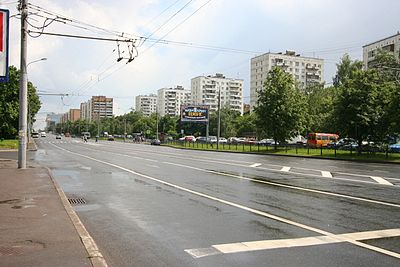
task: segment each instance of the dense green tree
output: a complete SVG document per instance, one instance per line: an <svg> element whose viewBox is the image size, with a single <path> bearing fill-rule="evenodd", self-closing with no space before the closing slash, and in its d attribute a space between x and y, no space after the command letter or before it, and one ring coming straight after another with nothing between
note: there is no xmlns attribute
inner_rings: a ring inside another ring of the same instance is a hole
<svg viewBox="0 0 400 267"><path fill-rule="evenodd" d="M15 66L9 66L9 81L5 83L0 83L0 138L14 138L18 135L19 113L19 88L20 72ZM39 110L41 105L39 98L36 92L36 89L31 82L28 82L28 122L31 126L35 120L35 116Z"/></svg>
<svg viewBox="0 0 400 267"><path fill-rule="evenodd" d="M336 132L335 126L331 123L333 122L332 118L333 114L335 97L337 96L338 89L335 87L328 87L324 88L323 85L317 87L313 87L312 90L308 90L306 95L307 103L307 114L306 118L307 122L307 132L326 132L330 133Z"/></svg>
<svg viewBox="0 0 400 267"><path fill-rule="evenodd" d="M277 141L282 142L295 136L302 131L305 124L305 111L306 103L304 94L300 92L295 83L291 74L286 73L280 68L273 68L268 74L262 90L258 91L258 97L257 106L255 107L256 117L256 124L261 134L261 137L267 137L272 138Z"/></svg>
<svg viewBox="0 0 400 267"><path fill-rule="evenodd" d="M345 136L355 138L358 142L360 149L363 140L371 139L376 140L381 140L388 132L388 126L385 117L385 109L390 101L390 92L392 89L390 84L380 83L378 73L374 70L358 70L353 73L352 78L347 79L340 88L340 92L336 103L335 110L336 125L339 131L341 136Z"/></svg>
<svg viewBox="0 0 400 267"><path fill-rule="evenodd" d="M241 137L249 135L250 133L254 133L258 134L256 124L256 113L252 112L254 113L249 113L245 114L242 116L238 116L235 121L236 137Z"/></svg>
<svg viewBox="0 0 400 267"><path fill-rule="evenodd" d="M353 73L358 70L362 69L363 64L362 62L357 60L353 61L348 54L345 54L337 65L337 72L333 80L333 84L336 88L337 87L341 86L346 80L353 77Z"/></svg>

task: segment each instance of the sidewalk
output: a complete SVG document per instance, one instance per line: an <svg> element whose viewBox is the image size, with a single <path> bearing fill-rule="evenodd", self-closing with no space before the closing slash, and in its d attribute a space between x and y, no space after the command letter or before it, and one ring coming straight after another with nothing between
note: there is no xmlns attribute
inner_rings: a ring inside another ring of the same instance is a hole
<svg viewBox="0 0 400 267"><path fill-rule="evenodd" d="M47 169L41 167L35 168L17 169L17 161L0 159L0 266L106 266L96 263L96 257L83 243L86 237L76 225L80 223L79 219L70 217L73 212L63 194L55 183ZM83 224L79 227L84 229ZM92 254L90 258L88 253Z"/></svg>

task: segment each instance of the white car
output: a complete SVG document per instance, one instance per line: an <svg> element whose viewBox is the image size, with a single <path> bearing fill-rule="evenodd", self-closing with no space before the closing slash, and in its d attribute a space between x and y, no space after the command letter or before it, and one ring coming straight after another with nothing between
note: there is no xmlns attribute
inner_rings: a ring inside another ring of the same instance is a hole
<svg viewBox="0 0 400 267"><path fill-rule="evenodd" d="M41 132L40 135L42 137L46 137L46 132Z"/></svg>
<svg viewBox="0 0 400 267"><path fill-rule="evenodd" d="M228 140L226 138L222 137L219 138L219 143L226 143L224 144L228 143Z"/></svg>

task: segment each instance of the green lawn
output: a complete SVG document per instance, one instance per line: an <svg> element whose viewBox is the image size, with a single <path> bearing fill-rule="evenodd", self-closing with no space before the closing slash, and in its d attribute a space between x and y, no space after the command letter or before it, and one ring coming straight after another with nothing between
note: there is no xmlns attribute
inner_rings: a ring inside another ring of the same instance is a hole
<svg viewBox="0 0 400 267"><path fill-rule="evenodd" d="M18 147L18 140L3 140L1 141L0 139L0 149L17 149Z"/></svg>
<svg viewBox="0 0 400 267"><path fill-rule="evenodd" d="M330 149L314 149L287 147L280 147L276 150L272 147L268 146L246 145L241 144L235 145L222 144L218 147L220 151L255 153L266 154L294 155L306 157L316 157L338 159L344 159L368 161L375 161L396 162L400 163L400 153L388 153L388 154L381 152L373 153L363 152L360 156L354 151L338 150ZM167 145L180 148L186 148L204 150L216 150L216 145L195 143L171 142Z"/></svg>

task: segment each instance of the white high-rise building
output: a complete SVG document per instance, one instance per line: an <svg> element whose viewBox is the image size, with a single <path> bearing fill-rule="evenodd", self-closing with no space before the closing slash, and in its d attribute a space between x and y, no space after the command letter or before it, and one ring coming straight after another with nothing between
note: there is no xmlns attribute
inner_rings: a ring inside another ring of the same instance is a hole
<svg viewBox="0 0 400 267"><path fill-rule="evenodd" d="M227 78L221 74L217 74L214 76L199 76L191 79L191 85L192 103L195 104L205 105L209 106L209 111L217 111L218 107L218 98L220 93L221 99L220 107L229 106L233 110L237 111L243 114L243 80L239 79Z"/></svg>
<svg viewBox="0 0 400 267"><path fill-rule="evenodd" d="M310 57L303 57L293 51L286 51L286 53L268 53L255 57L251 59L251 68L250 91L250 100L251 110L253 110L258 98L257 91L261 90L268 73L273 67L277 66L281 68L287 73L291 73L300 86L300 88L305 88L307 85L321 83L324 81L324 60L322 59Z"/></svg>
<svg viewBox="0 0 400 267"><path fill-rule="evenodd" d="M170 115L171 116L179 116L181 111L181 106L183 105L190 104L191 95L190 90L186 90L181 86L177 86L174 88L162 88L157 91L157 110L160 116Z"/></svg>
<svg viewBox="0 0 400 267"><path fill-rule="evenodd" d="M399 60L400 54L400 32L396 32L398 33L394 35L377 41L363 46L363 64L365 69L367 69L372 66L374 65L375 56L377 55L378 50L380 50L388 52L394 54L397 59Z"/></svg>
<svg viewBox="0 0 400 267"><path fill-rule="evenodd" d="M140 95L136 96L135 101L135 110L138 111L142 112L144 116L149 116L153 113L156 113L157 109L157 95L155 94L151 94L147 95Z"/></svg>

